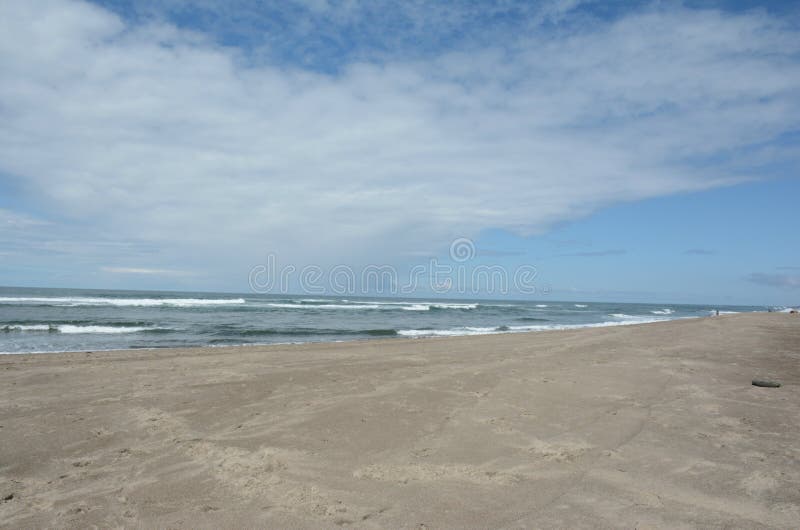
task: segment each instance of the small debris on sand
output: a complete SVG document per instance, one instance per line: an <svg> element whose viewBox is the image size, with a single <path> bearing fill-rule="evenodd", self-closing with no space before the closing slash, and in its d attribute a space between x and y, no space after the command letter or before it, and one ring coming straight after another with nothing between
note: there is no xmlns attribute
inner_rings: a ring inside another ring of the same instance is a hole
<svg viewBox="0 0 800 530"><path fill-rule="evenodd" d="M781 383L776 381L764 380L757 380L757 379L752 381L752 385L759 387L776 388L781 387Z"/></svg>

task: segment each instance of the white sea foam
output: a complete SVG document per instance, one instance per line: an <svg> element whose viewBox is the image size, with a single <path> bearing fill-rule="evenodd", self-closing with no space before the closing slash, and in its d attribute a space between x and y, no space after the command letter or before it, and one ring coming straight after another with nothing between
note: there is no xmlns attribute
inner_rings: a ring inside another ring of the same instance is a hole
<svg viewBox="0 0 800 530"><path fill-rule="evenodd" d="M448 329L434 329L430 330L418 329L398 330L398 335L415 338L420 337L451 336L486 335L506 333L511 333L558 330L565 330L622 326L649 323L662 322L669 319L645 318L641 319L580 324L558 324L515 326L489 327L484 328L476 327L464 327Z"/></svg>
<svg viewBox="0 0 800 530"><path fill-rule="evenodd" d="M9 331L50 331L51 327L45 324L43 325L7 325L0 327L0 330Z"/></svg>
<svg viewBox="0 0 800 530"><path fill-rule="evenodd" d="M84 306L112 306L135 307L151 307L164 306L187 307L246 304L244 298L228 299L206 299L184 298L123 298L79 297L0 297L0 304L26 304L49 305Z"/></svg>
<svg viewBox="0 0 800 530"><path fill-rule="evenodd" d="M154 330L164 329L155 327L127 326L70 325L66 324L46 324L24 325L12 324L0 327L0 330L26 332L57 332L65 334L108 334L131 333Z"/></svg>
<svg viewBox="0 0 800 530"><path fill-rule="evenodd" d="M544 304L538 304L534 307L541 308L545 308L549 306L545 304Z"/></svg>
<svg viewBox="0 0 800 530"><path fill-rule="evenodd" d="M413 304L409 306L403 306L402 308L403 310L412 311L429 311L431 306L424 304Z"/></svg>
<svg viewBox="0 0 800 530"><path fill-rule="evenodd" d="M615 313L608 316L621 320L625 322L636 323L642 323L657 322L666 320L670 320L670 318L663 316L653 317L642 315L630 315L622 313Z"/></svg>
<svg viewBox="0 0 800 530"><path fill-rule="evenodd" d="M466 309L470 310L478 308L478 304L469 304L447 303L424 303L420 304L413 304L408 306L404 306L401 308L405 310L420 311L435 309L457 309L461 310Z"/></svg>
<svg viewBox="0 0 800 530"><path fill-rule="evenodd" d="M104 326L90 325L86 326L70 325L60 325L56 327L58 331L65 334L107 334L132 333L156 329L158 328L140 327L131 326L127 327L115 326Z"/></svg>
<svg viewBox="0 0 800 530"><path fill-rule="evenodd" d="M440 329L426 330L418 329L398 330L398 335L410 337L443 336L455 336L476 335L480 335L502 333L498 328L490 327L459 327L461 328L445 329Z"/></svg>
<svg viewBox="0 0 800 530"><path fill-rule="evenodd" d="M351 310L356 309L361 310L365 309L386 310L427 311L433 308L438 309L476 309L478 304L441 303L431 302L416 303L406 302L381 302L361 303L351 302L340 304L333 303L323 304L272 303L264 304L269 307L288 309L340 309Z"/></svg>
<svg viewBox="0 0 800 530"><path fill-rule="evenodd" d="M294 309L305 309L303 310L312 309L381 309L381 306L376 304L320 304L310 305L279 303L267 303L266 306L275 308Z"/></svg>
<svg viewBox="0 0 800 530"><path fill-rule="evenodd" d="M574 304L574 307L579 308L584 308L588 307L587 305L583 304Z"/></svg>
<svg viewBox="0 0 800 530"><path fill-rule="evenodd" d="M428 310L432 308L443 309L475 309L480 305L475 303L446 303L430 301L416 302L396 302L380 301L373 304L391 306L400 306L406 310Z"/></svg>
<svg viewBox="0 0 800 530"><path fill-rule="evenodd" d="M652 310L651 312L652 314L663 315L669 315L674 313L674 310L673 310L669 308L663 308L665 309L657 310Z"/></svg>

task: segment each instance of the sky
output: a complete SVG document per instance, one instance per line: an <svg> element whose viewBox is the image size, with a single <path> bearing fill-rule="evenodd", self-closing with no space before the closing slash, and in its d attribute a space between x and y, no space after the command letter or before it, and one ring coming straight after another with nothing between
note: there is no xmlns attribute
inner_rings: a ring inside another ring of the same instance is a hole
<svg viewBox="0 0 800 530"><path fill-rule="evenodd" d="M800 243L797 208L800 187L800 3L741 1L594 2L577 0L521 1L198 0L0 0L0 285L245 292L251 289L254 269L272 260L285 269L391 266L402 284L417 266L488 267L535 270L535 290L510 288L503 296L537 299L776 305L800 305ZM497 292L442 292L422 283L413 294L497 298ZM456 242L468 243L468 260L452 254ZM285 289L303 292L303 282L295 275Z"/></svg>

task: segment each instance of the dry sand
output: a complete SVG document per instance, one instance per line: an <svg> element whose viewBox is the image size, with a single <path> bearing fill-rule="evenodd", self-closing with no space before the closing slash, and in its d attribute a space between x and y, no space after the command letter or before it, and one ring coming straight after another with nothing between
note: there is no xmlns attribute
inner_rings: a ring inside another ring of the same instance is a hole
<svg viewBox="0 0 800 530"><path fill-rule="evenodd" d="M0 525L7 527L334 527L344 525L368 528L521 527L757 527L798 528L800 520L800 317L786 314L745 314L624 327L472 337L261 347L0 356ZM778 378L785 386L776 389L751 387L753 377Z"/></svg>

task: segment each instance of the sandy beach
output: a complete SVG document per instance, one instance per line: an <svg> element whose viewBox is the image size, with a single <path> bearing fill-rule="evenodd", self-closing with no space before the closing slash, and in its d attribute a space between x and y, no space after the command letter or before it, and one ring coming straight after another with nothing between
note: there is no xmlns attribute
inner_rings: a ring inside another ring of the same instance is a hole
<svg viewBox="0 0 800 530"><path fill-rule="evenodd" d="M304 345L0 356L0 524L4 527L280 527L447 528L616 527L797 528L800 509L800 317L787 314L741 314L709 318L607 328L435 339L399 339ZM782 388L752 387L753 378L779 379Z"/></svg>

